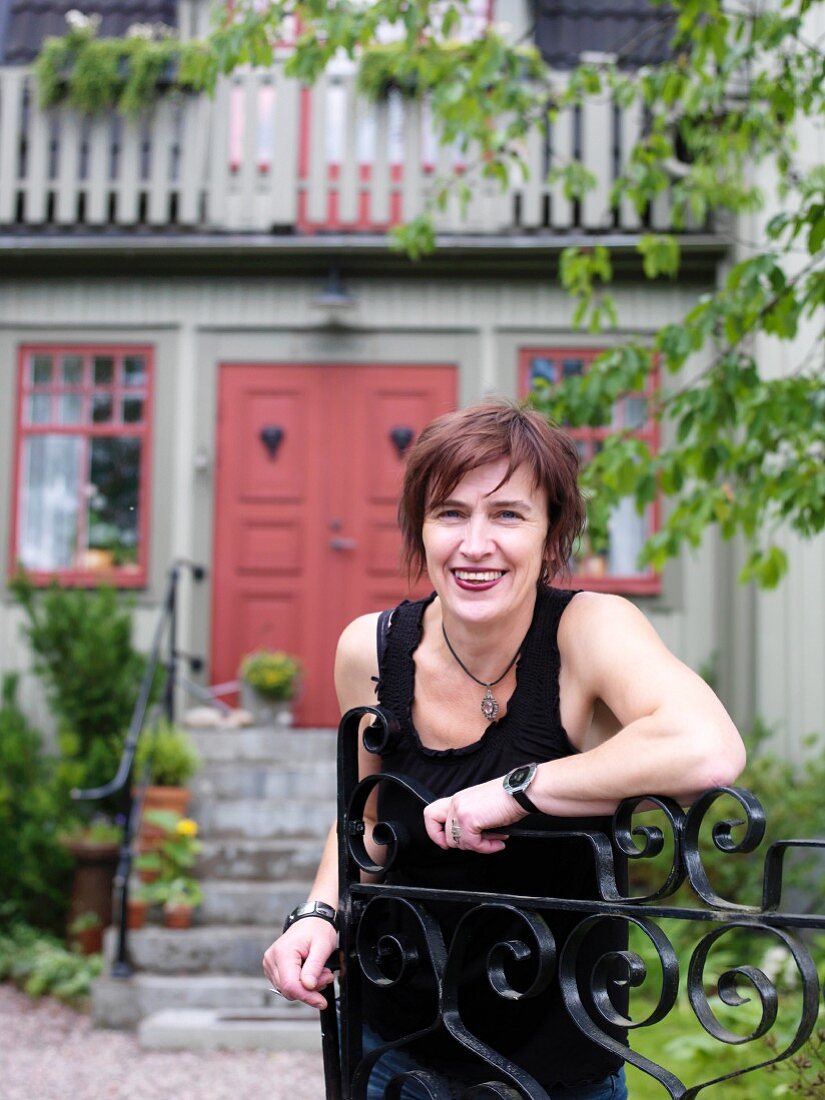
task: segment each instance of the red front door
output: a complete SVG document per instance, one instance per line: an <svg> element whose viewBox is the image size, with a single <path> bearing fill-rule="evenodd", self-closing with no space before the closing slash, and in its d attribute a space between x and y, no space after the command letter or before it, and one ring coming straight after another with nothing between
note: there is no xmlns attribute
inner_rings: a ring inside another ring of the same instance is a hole
<svg viewBox="0 0 825 1100"><path fill-rule="evenodd" d="M212 681L234 680L242 654L261 647L283 649L299 657L304 667L304 685L295 720L303 726L336 725L339 718L332 675L336 639L344 625L359 614L391 606L410 593L399 566L400 536L394 519L404 465L398 448L435 416L456 406L456 371L451 366L303 366L224 364L220 370L212 639Z"/></svg>

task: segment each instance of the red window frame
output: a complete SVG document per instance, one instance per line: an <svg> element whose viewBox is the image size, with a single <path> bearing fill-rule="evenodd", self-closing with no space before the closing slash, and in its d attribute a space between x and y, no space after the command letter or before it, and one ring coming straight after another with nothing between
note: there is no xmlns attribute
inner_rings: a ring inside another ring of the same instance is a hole
<svg viewBox="0 0 825 1100"><path fill-rule="evenodd" d="M572 571L570 577L577 587L587 590L609 592L630 595L655 595L661 593L661 575L649 569L645 573L621 575L607 573L602 576L589 575L585 572ZM581 348L562 345L540 345L520 348L518 374L519 393L523 399L531 392L531 361L538 356L559 360L567 358L581 360L585 371L593 360L605 350L600 348ZM610 434L614 425L600 427L564 428L572 439L591 448ZM659 448L659 430L658 421L648 418L644 427L632 430L634 436L646 441L654 452ZM659 497L647 510L649 535L659 530L661 515ZM649 376L645 390L625 395L644 397L651 399L657 386L658 373L655 369Z"/></svg>
<svg viewBox="0 0 825 1100"><path fill-rule="evenodd" d="M105 437L135 437L141 440L140 479L138 489L138 537L137 560L134 564L93 568L68 567L51 570L25 569L34 584L45 585L55 580L67 585L92 586L105 582L120 588L142 588L147 584L149 563L149 512L151 495L152 431L154 408L154 350L152 346L140 344L91 344L40 343L21 345L18 350L18 379L16 403L16 432L13 470L12 519L10 526L9 577L18 569L18 537L20 524L22 457L25 440L35 436L50 435L83 436L87 448L89 439ZM134 393L143 395L143 417L140 423L117 422L62 424L54 420L33 424L27 423L24 414L26 398L33 392L47 394L53 398L62 394L79 394L90 403L93 394L110 393L113 398L113 411L117 406L115 396L129 396L130 388L119 380L122 361L128 356L143 356L147 381ZM81 384L66 384L52 379L48 385L37 386L28 380L28 366L36 355L50 355L56 365L63 356L80 356L85 360ZM87 359L110 356L115 360L115 373L111 384L94 384ZM79 544L83 536L84 528L82 518L76 535Z"/></svg>

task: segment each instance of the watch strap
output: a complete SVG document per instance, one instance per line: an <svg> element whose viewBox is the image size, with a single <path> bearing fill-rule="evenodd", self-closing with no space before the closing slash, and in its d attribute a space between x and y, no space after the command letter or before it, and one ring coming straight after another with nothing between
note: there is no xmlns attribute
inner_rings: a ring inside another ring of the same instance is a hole
<svg viewBox="0 0 825 1100"><path fill-rule="evenodd" d="M332 906L325 902L319 901L311 901L299 905L287 915L283 928L284 933L298 920L309 917L316 917L327 921L332 924L334 928L338 928L337 912Z"/></svg>
<svg viewBox="0 0 825 1100"><path fill-rule="evenodd" d="M520 791L518 790L509 792L519 805L529 813L542 813L539 809L528 796L525 791Z"/></svg>

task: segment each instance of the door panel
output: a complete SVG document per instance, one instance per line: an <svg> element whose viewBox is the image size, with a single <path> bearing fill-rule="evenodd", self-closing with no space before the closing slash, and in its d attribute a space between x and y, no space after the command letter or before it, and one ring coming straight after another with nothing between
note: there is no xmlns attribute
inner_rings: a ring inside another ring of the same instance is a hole
<svg viewBox="0 0 825 1100"><path fill-rule="evenodd" d="M317 366L223 364L220 375L212 643L212 678L216 683L234 679L242 654L261 647L285 649L299 657L305 669L303 694L295 709L299 725L336 725L339 717L332 676L336 639L347 622L361 614L393 605L410 593L400 568L400 538L395 517L404 463L392 438L393 429L407 428L415 437L431 418L456 406L456 371L450 366L321 365ZM274 428L282 433L276 449L267 449L262 432L274 444ZM417 585L413 595L427 591L426 583Z"/></svg>

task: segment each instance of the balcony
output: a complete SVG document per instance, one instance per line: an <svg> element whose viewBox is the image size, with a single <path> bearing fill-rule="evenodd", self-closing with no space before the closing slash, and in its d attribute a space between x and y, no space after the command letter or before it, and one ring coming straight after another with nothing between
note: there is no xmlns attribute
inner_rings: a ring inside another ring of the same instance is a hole
<svg viewBox="0 0 825 1100"><path fill-rule="evenodd" d="M464 212L453 195L435 220L439 234L508 239L569 237L626 238L667 225L669 198L664 194L643 219L628 203L612 212L608 204L609 190L644 123L640 107L621 111L604 98L564 112L544 134L534 129L524 147L530 178L515 174L512 186L503 193L496 181L481 179L475 167L455 149L438 145L427 105L393 95L377 105L357 97L354 74L328 74L312 89L304 88L277 68L243 72L221 80L216 95L163 100L150 116L135 121L112 115L90 118L67 109L40 111L32 73L20 68L0 68L0 232L7 236L53 236L61 231L88 234L258 235L287 236L296 242L324 235L377 236L420 212L440 179L459 173L471 187L471 198ZM599 182L580 203L567 200L560 185L545 182L549 166L578 156ZM707 226L694 226L686 235L713 242Z"/></svg>

